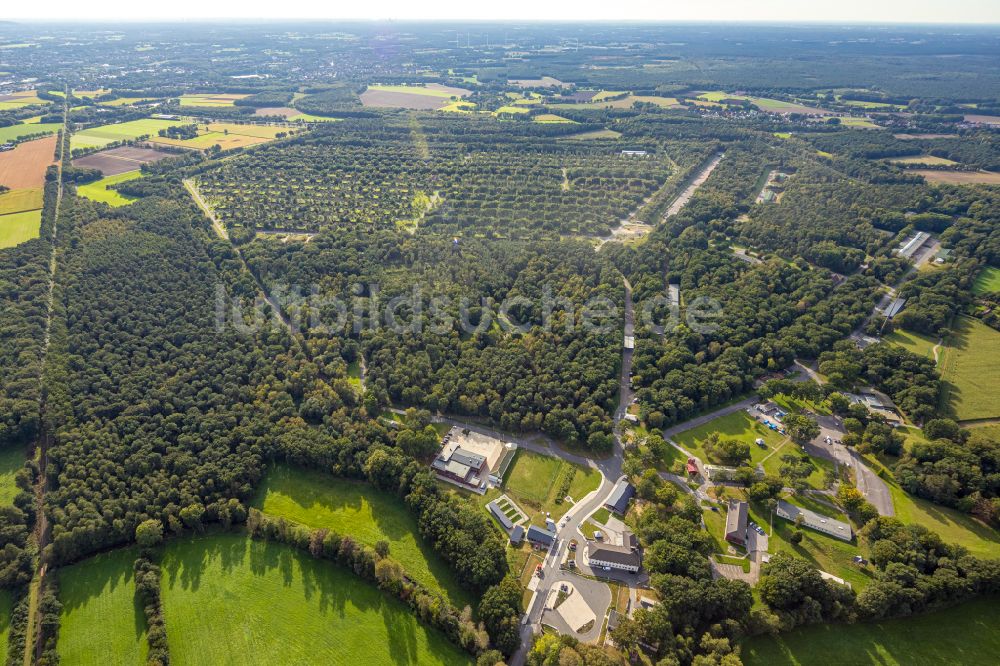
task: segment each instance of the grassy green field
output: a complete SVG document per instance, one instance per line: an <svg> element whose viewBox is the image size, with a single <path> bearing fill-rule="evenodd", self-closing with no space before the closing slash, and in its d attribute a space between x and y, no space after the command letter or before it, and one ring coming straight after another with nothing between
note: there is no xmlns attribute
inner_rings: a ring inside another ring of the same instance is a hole
<svg viewBox="0 0 1000 666"><path fill-rule="evenodd" d="M948 341L948 346L943 349L939 365L944 386L942 399L958 420L980 419L1000 416L1000 401L996 396L996 388L1000 383L1000 333L976 319L960 315L956 320L953 332Z"/></svg>
<svg viewBox="0 0 1000 666"><path fill-rule="evenodd" d="M898 329L883 338L892 344L902 347L913 353L934 360L933 349L937 342L937 340L925 335Z"/></svg>
<svg viewBox="0 0 1000 666"><path fill-rule="evenodd" d="M14 246L31 239L36 238L40 235L41 210L35 210L4 215L0 215L0 249Z"/></svg>
<svg viewBox="0 0 1000 666"><path fill-rule="evenodd" d="M995 631L1000 622L1000 598L993 597L975 600L953 608L925 615L870 624L842 625L815 625L774 637L764 636L751 639L743 645L742 660L748 666L819 666L829 664L857 666L935 666L943 664L960 664L964 666L992 665L997 663L997 655L1000 650L1000 632Z"/></svg>
<svg viewBox="0 0 1000 666"><path fill-rule="evenodd" d="M1000 293L1000 269L991 266L987 266L981 270L976 279L973 288L974 294L995 293Z"/></svg>
<svg viewBox="0 0 1000 666"><path fill-rule="evenodd" d="M957 162L948 159L930 155L919 155L893 159L889 161L895 164L912 165L951 166L958 164Z"/></svg>
<svg viewBox="0 0 1000 666"><path fill-rule="evenodd" d="M25 450L19 446L15 445L0 450L0 505L11 505L15 497L19 491L14 480L15 475L24 465L26 458Z"/></svg>
<svg viewBox="0 0 1000 666"><path fill-rule="evenodd" d="M990 527L966 514L910 495L900 488L890 475L882 475L889 488L895 510L896 517L906 524L919 524L940 535L945 542L963 545L973 554L983 557L996 558L1000 552L1000 533Z"/></svg>
<svg viewBox="0 0 1000 666"><path fill-rule="evenodd" d="M41 209L43 205L43 188L26 188L22 189L11 190L0 194L0 215L22 212Z"/></svg>
<svg viewBox="0 0 1000 666"><path fill-rule="evenodd" d="M57 648L62 664L136 665L145 663L147 650L145 617L142 608L136 603L133 567L138 552L133 548L103 553L59 570L59 597L62 607Z"/></svg>
<svg viewBox="0 0 1000 666"><path fill-rule="evenodd" d="M416 520L401 500L363 483L334 477L317 472L286 466L276 466L269 473L260 487L253 505L266 513L316 528L332 529L371 546L384 539L390 543L390 556L400 562L410 576L430 589L442 591L457 608L474 602L460 586L451 571L430 546L420 540Z"/></svg>
<svg viewBox="0 0 1000 666"><path fill-rule="evenodd" d="M113 189L108 189L108 186L135 179L140 178L142 173L139 169L111 176L105 177L93 182L78 186L77 195L95 201L106 203L113 207L120 207L134 202L136 198L126 196Z"/></svg>
<svg viewBox="0 0 1000 666"><path fill-rule="evenodd" d="M185 124L184 121L149 119L141 119L122 123L101 126L82 130L73 134L71 138L71 149L101 147L116 141L130 140L143 136L156 137L160 129Z"/></svg>
<svg viewBox="0 0 1000 666"><path fill-rule="evenodd" d="M767 458L769 464L780 463L781 455L799 450L784 435L769 428L742 410L725 415L699 426L675 435L672 439L704 462L711 462L703 445L710 434L717 432L722 439L737 439L750 445L750 461L753 466ZM753 443L758 438L763 439L768 448L762 448Z"/></svg>
<svg viewBox="0 0 1000 666"><path fill-rule="evenodd" d="M545 512L550 513L553 520L558 520L573 505L568 502L558 502L561 498L559 491L566 475L573 474L567 494L575 500L579 500L600 486L600 474L596 470L565 462L557 458L519 449L504 481L504 489L529 515L530 522L537 525L545 525Z"/></svg>
<svg viewBox="0 0 1000 666"><path fill-rule="evenodd" d="M7 643L10 639L10 621L11 613L14 609L14 599L9 590L0 590L0 663L7 664Z"/></svg>
<svg viewBox="0 0 1000 666"><path fill-rule="evenodd" d="M11 592L5 589L0 589L0 663L6 663L8 654L8 645L11 619L13 607L13 600Z"/></svg>
<svg viewBox="0 0 1000 666"><path fill-rule="evenodd" d="M34 124L20 124L4 127L0 127L0 143L4 143L15 140L23 136L44 133L52 133L57 131L62 127L61 123L36 123Z"/></svg>
<svg viewBox="0 0 1000 666"><path fill-rule="evenodd" d="M420 624L406 606L333 563L313 559L306 554L285 545L250 540L242 535L227 534L170 541L164 551L162 597L172 664L252 665L317 664L345 665L363 663L367 666L399 666L404 664L449 665L470 664L470 660L441 634Z"/></svg>

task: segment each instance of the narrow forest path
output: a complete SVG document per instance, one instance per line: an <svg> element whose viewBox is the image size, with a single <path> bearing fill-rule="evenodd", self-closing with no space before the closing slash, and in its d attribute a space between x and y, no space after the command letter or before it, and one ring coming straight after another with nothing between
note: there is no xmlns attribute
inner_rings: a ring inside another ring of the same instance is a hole
<svg viewBox="0 0 1000 666"><path fill-rule="evenodd" d="M45 494L47 490L47 472L48 452L53 434L47 422L47 403L48 393L45 381L45 373L50 345L56 283L58 267L58 225L64 191L63 166L70 134L68 119L70 97L68 88L64 88L63 117L63 128L60 134L59 152L57 165L56 194L50 239L51 247L49 262L49 279L46 309L46 319L41 356L41 392L39 406L39 432L35 452L38 474L34 489L36 518L33 538L37 546L36 570L29 587L29 606L26 624L23 664L29 666L41 656L42 644L37 628L40 624L40 595L47 568L44 558L44 551L50 540L50 530L45 512Z"/></svg>

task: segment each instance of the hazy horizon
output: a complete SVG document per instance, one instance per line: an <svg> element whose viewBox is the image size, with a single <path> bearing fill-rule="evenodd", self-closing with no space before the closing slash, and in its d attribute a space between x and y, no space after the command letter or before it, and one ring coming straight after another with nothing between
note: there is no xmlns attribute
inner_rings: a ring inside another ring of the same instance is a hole
<svg viewBox="0 0 1000 666"><path fill-rule="evenodd" d="M844 0L838 4L806 6L796 0L765 0L750 4L742 0L718 0L708 5L673 6L659 0L626 0L613 4L591 0L552 0L546 3L512 0L502 6L471 4L457 0L437 0L419 5L398 0L381 0L349 6L340 5L332 7L318 3L303 3L290 10L272 3L218 0L210 5L211 16L206 15L206 3L190 0L178 0L169 4L140 4L125 0L108 0L96 6L83 6L63 0L55 0L47 6L49 16L37 16L37 6L23 4L10 6L0 17L0 21L44 22L142 22L293 21L303 20L322 21L518 21L577 22L594 21L676 23L730 23L859 24L1000 25L1000 3L993 0L960 0L944 5L939 2L892 0L874 3L869 0Z"/></svg>

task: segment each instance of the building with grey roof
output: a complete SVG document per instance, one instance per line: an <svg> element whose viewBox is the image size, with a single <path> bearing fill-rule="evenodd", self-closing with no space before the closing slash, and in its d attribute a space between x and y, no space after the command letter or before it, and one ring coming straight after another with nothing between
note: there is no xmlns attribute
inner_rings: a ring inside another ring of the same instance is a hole
<svg viewBox="0 0 1000 666"><path fill-rule="evenodd" d="M744 547L747 545L747 533L749 518L749 504L745 502L734 500L730 500L726 517L725 540L731 543Z"/></svg>
<svg viewBox="0 0 1000 666"><path fill-rule="evenodd" d="M629 481L623 478L618 483L605 503L605 507L614 512L619 514L623 514L627 511L629 502L635 494L635 489Z"/></svg>
<svg viewBox="0 0 1000 666"><path fill-rule="evenodd" d="M778 500L776 516L792 522L797 522L805 526L842 540L847 541L852 541L852 530L849 523L831 518L821 514L794 505L784 500Z"/></svg>
<svg viewBox="0 0 1000 666"><path fill-rule="evenodd" d="M551 547L555 542L556 537L555 533L543 528L534 525L530 525L526 533L526 538L532 543L547 547Z"/></svg>

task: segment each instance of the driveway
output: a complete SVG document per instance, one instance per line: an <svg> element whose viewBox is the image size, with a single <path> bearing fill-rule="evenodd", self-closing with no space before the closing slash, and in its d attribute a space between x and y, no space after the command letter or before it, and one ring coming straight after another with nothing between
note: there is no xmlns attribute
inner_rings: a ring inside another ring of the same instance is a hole
<svg viewBox="0 0 1000 666"><path fill-rule="evenodd" d="M541 618L541 623L554 627L562 634L570 635L585 643L592 643L598 641L605 616L612 600L611 590L607 584L567 572L560 572L553 584ZM562 585L566 585L571 593L558 608L553 608ZM594 623L585 631L579 633L578 629L591 621Z"/></svg>

